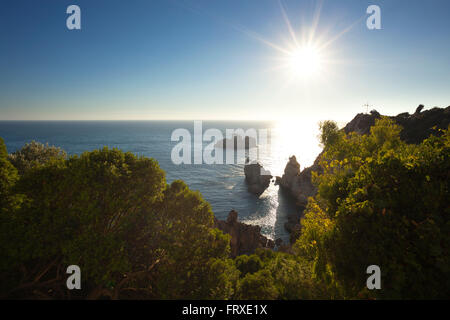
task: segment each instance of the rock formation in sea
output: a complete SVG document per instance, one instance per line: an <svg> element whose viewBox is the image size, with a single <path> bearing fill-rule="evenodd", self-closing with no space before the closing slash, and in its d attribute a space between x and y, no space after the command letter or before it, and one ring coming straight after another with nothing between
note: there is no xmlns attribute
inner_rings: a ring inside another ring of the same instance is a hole
<svg viewBox="0 0 450 320"><path fill-rule="evenodd" d="M230 245L231 249L231 257L235 257L244 254L252 254L258 248L263 248L272 249L275 247L275 243L261 234L261 227L256 225L249 225L238 221L238 212L231 210L226 221L215 219L215 226L224 232L231 235Z"/></svg>
<svg viewBox="0 0 450 320"><path fill-rule="evenodd" d="M276 177L276 183L286 192L292 196L296 204L299 208L296 213L288 216L288 220L283 227L290 233L298 226L303 210L306 206L309 197L314 196L316 192L316 189L312 183L311 176L312 171L321 171L320 167L318 164L318 160L315 161L314 165L301 171L300 166L295 156L291 156L286 166L282 177Z"/></svg>
<svg viewBox="0 0 450 320"><path fill-rule="evenodd" d="M307 202L307 198L314 193L312 185L309 185L310 180L305 174L301 175L300 165L297 160L295 156L291 156L285 168L283 176L276 178L276 184L280 185L280 187L290 192L290 193L296 200L297 206L305 206Z"/></svg>
<svg viewBox="0 0 450 320"><path fill-rule="evenodd" d="M248 187L249 192L258 195L262 194L269 186L272 178L272 175L267 171L258 163L252 163L250 164L246 164L244 168L245 177Z"/></svg>
<svg viewBox="0 0 450 320"><path fill-rule="evenodd" d="M311 180L312 172L317 172L320 174L322 169L319 165L319 160L322 154L319 154L313 165L300 171L300 165L294 156L290 157L289 161L286 166L283 177L276 177L276 183L285 191L292 195L299 209L297 213L288 217L288 221L285 225L285 229L291 233L298 233L300 229L299 222L307 202L308 197L313 196L318 192ZM429 110L423 111L424 105L419 105L414 114L404 113L388 117L394 120L397 124L403 127L400 135L402 140L408 143L420 143L432 134L439 134L439 129L446 129L450 123L450 106L446 108L434 108ZM369 114L358 113L343 129L346 133L355 132L359 134L368 134L371 127L375 124L375 120L381 117L380 113L373 109Z"/></svg>

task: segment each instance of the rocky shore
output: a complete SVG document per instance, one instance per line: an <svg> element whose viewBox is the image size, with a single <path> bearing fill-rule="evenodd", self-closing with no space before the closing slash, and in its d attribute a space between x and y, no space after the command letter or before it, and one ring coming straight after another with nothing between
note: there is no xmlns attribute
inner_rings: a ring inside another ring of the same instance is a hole
<svg viewBox="0 0 450 320"><path fill-rule="evenodd" d="M275 243L261 234L261 226L249 225L238 221L238 212L232 209L229 213L227 220L221 220L215 219L215 227L226 233L231 235L230 245L231 247L231 257L235 257L244 254L251 254L258 248L265 248L272 249L275 247Z"/></svg>

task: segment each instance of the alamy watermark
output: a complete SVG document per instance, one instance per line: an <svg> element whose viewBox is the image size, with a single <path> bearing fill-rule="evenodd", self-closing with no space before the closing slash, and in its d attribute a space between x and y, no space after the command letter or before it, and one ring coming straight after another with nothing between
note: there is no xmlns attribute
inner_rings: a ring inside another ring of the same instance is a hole
<svg viewBox="0 0 450 320"><path fill-rule="evenodd" d="M66 20L66 25L69 30L81 30L81 8L77 5L71 5L66 8L66 13L70 15ZM377 5L371 5L366 9L366 13L371 16L369 16L366 21L366 25L369 30L381 30L381 8Z"/></svg>
<svg viewBox="0 0 450 320"><path fill-rule="evenodd" d="M71 290L75 289L80 290L81 288L81 270L79 266L77 265L71 265L67 267L66 273L71 275L67 278L66 285L69 290Z"/></svg>
<svg viewBox="0 0 450 320"><path fill-rule="evenodd" d="M380 290L381 288L381 270L379 266L377 265L371 265L367 267L366 272L368 274L372 274L367 278L366 285L369 290L373 290L375 289Z"/></svg>
<svg viewBox="0 0 450 320"><path fill-rule="evenodd" d="M192 136L190 131L184 128L178 128L171 133L171 142L179 142L172 148L171 155L171 159L173 163L177 165L184 164L240 164L251 163L257 161L261 153L269 150L270 142L269 129L257 129L251 128L245 130L241 128L235 129L225 129L225 136L221 130L214 128L210 128L203 132L203 125L202 121L194 121L194 130ZM204 147L204 142L209 143Z"/></svg>
<svg viewBox="0 0 450 320"><path fill-rule="evenodd" d="M366 19L366 25L369 30L375 30L373 29L380 30L381 28L381 10L379 6L377 5L371 5L367 8L366 13L371 15Z"/></svg>
<svg viewBox="0 0 450 320"><path fill-rule="evenodd" d="M80 30L81 28L81 10L79 6L77 5L71 5L67 7L66 13L71 15L66 19L66 25L69 30Z"/></svg>

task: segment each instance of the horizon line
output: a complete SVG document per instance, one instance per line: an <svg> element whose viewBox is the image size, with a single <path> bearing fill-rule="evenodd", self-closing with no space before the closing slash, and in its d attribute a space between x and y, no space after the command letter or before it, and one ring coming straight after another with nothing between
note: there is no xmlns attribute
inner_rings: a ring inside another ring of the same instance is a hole
<svg viewBox="0 0 450 320"><path fill-rule="evenodd" d="M250 121L260 122L275 121L282 121L284 120L264 119L5 119L7 120L0 119L0 122L4 122L11 121L11 122L18 121L33 121L37 122L42 121L233 121L237 122Z"/></svg>

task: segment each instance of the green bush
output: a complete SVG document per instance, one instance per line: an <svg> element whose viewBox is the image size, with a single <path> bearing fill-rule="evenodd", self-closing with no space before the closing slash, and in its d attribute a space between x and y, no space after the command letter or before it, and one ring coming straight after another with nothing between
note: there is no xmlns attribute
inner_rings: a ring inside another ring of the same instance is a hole
<svg viewBox="0 0 450 320"><path fill-rule="evenodd" d="M313 261L315 274L328 284L330 293L349 298L361 297L390 298L447 298L450 285L450 224L449 219L450 209L448 205L450 181L450 136L448 130L440 137L431 137L418 145L408 145L400 140L400 128L390 120L384 118L377 121L370 134L365 136L353 133L347 136L342 131L336 131L332 134L338 138L326 146L322 160L323 174L314 178L319 191L315 199L310 199L302 225L302 234L295 247L297 253ZM380 266L382 274L382 290L367 291L366 286L366 268L373 264Z"/></svg>
<svg viewBox="0 0 450 320"><path fill-rule="evenodd" d="M263 249L257 249L255 254L248 256L246 255L238 256L235 261L237 268L240 272L240 279L238 280L235 298L240 299L281 299L286 300L309 299L324 299L329 297L325 291L324 285L319 283L313 276L311 263L304 259L290 254Z"/></svg>
<svg viewBox="0 0 450 320"><path fill-rule="evenodd" d="M13 193L24 197L20 206L12 206L2 200L1 241L0 274L1 292L4 297L45 297L70 298L69 292L65 287L65 268L72 264L80 266L82 273L82 289L78 297L91 298L109 297L114 298L228 298L233 292L233 271L237 275L234 265L228 261L229 237L213 228L213 215L209 206L198 193L190 191L184 183L177 181L167 187L163 172L154 160L106 148L85 153L80 156L52 158L45 162L28 168L19 179L15 168L5 159L6 151L3 147L1 155L1 193L7 195ZM224 277L222 271L231 276Z"/></svg>
<svg viewBox="0 0 450 320"><path fill-rule="evenodd" d="M64 159L68 156L63 150L57 147L53 146L49 146L48 143L44 145L44 144L34 141L29 142L31 143L26 143L21 149L9 155L8 158L12 164L16 167L20 174L22 174L28 170L36 166L42 165L53 159Z"/></svg>

